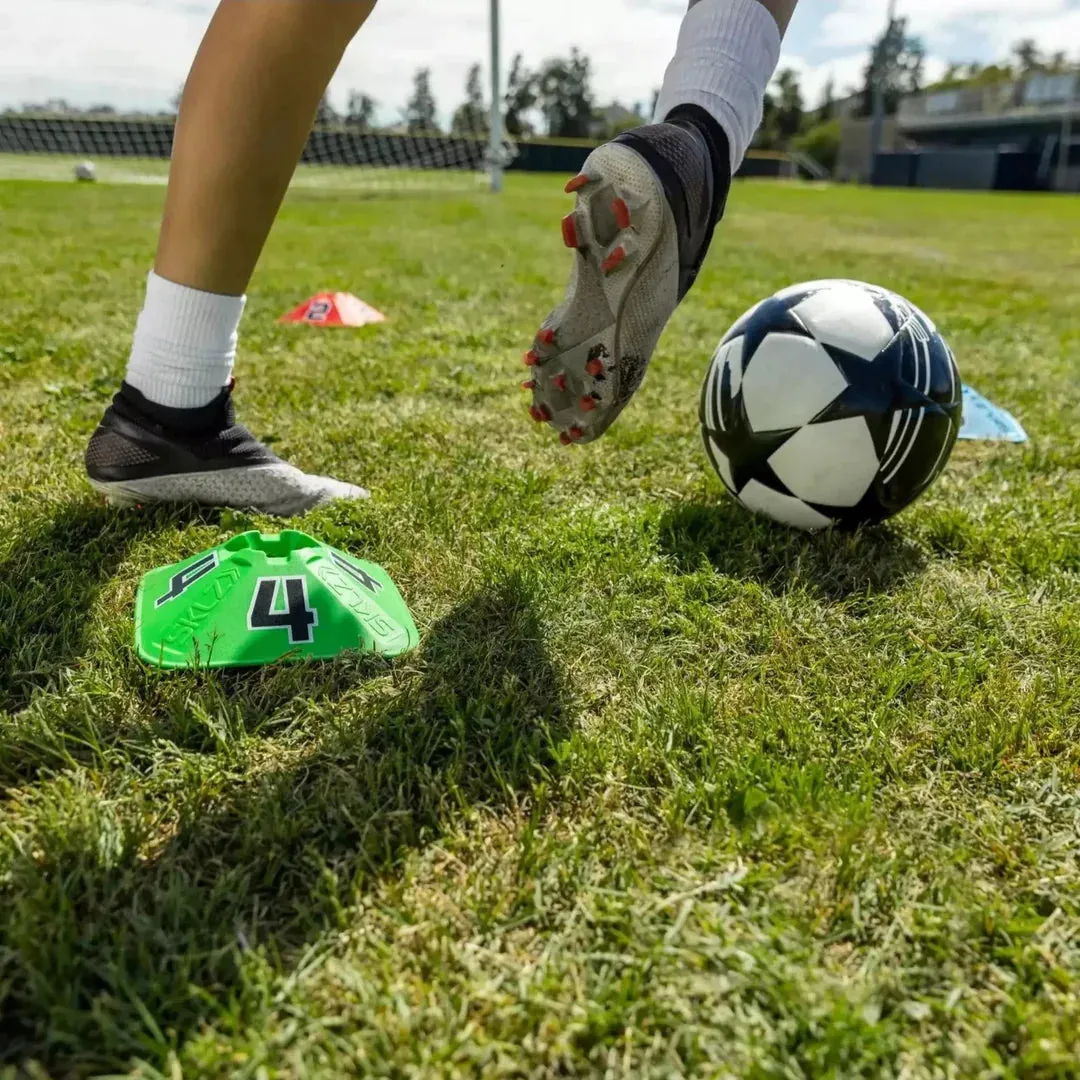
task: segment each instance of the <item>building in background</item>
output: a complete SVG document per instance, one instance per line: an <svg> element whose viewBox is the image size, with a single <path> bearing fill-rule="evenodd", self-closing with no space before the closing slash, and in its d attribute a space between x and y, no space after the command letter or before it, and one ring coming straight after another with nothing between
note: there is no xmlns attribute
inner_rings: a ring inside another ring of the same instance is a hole
<svg viewBox="0 0 1080 1080"><path fill-rule="evenodd" d="M904 99L894 120L893 139L872 169L868 161L863 164L876 182L904 186L1080 191L1080 71L1058 74L1038 73L1021 80L930 91Z"/></svg>

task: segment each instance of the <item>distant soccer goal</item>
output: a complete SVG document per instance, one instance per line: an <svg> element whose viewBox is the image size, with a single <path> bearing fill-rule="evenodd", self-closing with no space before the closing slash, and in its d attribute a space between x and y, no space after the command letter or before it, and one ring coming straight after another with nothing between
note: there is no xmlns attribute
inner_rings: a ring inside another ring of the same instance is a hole
<svg viewBox="0 0 1080 1080"><path fill-rule="evenodd" d="M490 18L485 63L476 62L469 71L465 102L450 115L438 116L428 69L415 72L412 97L393 123L367 94L350 93L347 110L339 114L324 97L293 182L294 188L307 189L396 191L501 189L502 172L517 158L517 147L503 133L503 87L499 43L499 0L490 0ZM123 115L110 107L82 110L57 99L39 106L23 104L0 113L0 179L78 180L111 183L165 184L173 148L176 120L173 111L151 115Z"/></svg>
<svg viewBox="0 0 1080 1080"><path fill-rule="evenodd" d="M458 126L453 134L357 128L339 120L319 125L312 131L294 180L294 188L348 190L482 189L493 185L493 178L513 161L518 151L512 140L501 140L493 147L486 125L472 134ZM175 125L171 118L119 118L111 116L70 116L0 113L0 178L72 181L82 163L92 163L94 179L104 183L166 183Z"/></svg>

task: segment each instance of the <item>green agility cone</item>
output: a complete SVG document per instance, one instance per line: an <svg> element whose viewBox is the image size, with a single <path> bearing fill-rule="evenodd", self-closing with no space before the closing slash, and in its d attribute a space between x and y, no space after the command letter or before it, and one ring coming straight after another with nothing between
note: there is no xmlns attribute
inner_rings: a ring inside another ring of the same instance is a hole
<svg viewBox="0 0 1080 1080"><path fill-rule="evenodd" d="M296 530L270 536L254 531L237 536L225 544L175 565L152 571L142 580L137 597L135 633L138 654L146 663L166 669L243 667L269 664L284 659L331 658L350 650L396 657L417 647L419 634L398 589L381 567L352 558Z"/></svg>

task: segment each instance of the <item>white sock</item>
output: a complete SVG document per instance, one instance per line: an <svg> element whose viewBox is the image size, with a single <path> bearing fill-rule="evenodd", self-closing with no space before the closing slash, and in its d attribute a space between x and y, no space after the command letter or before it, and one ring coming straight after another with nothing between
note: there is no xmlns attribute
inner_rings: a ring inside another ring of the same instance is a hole
<svg viewBox="0 0 1080 1080"><path fill-rule="evenodd" d="M662 120L679 104L695 104L705 109L724 129L730 141L733 173L739 167L762 119L765 92L779 62L782 37L774 17L759 0L697 0L686 14L680 30L676 54L668 68L657 105L656 120Z"/></svg>
<svg viewBox="0 0 1080 1080"><path fill-rule="evenodd" d="M175 284L151 272L148 279L145 303L138 320L125 380L153 403L172 408L198 408L211 402L229 382L236 354L239 324L247 297L233 297L204 292Z"/></svg>

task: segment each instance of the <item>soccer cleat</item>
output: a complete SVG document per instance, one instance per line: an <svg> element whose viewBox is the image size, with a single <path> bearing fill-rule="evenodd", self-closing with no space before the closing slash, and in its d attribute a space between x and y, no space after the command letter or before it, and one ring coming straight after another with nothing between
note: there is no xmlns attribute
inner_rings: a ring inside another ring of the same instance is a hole
<svg viewBox="0 0 1080 1080"><path fill-rule="evenodd" d="M716 223L722 216L731 182L729 144L720 126L694 105L673 111L666 122L626 132L590 154L581 173L568 183L565 191L577 195L576 209L560 223L564 244L574 251L574 265L564 301L545 321L525 358L531 370L535 410L544 410L565 444L594 441L606 431L637 391L663 329L696 278L707 253Z"/></svg>
<svg viewBox="0 0 1080 1080"><path fill-rule="evenodd" d="M182 427L164 426L159 417L178 412L153 406L138 391L124 383L90 441L85 458L89 482L114 505L127 506L160 503L191 504L256 511L282 517L297 515L339 499L368 498L365 489L325 477L309 475L279 459L244 427L236 424L230 387L204 409L183 411L198 423Z"/></svg>

